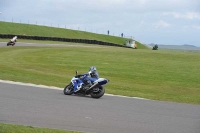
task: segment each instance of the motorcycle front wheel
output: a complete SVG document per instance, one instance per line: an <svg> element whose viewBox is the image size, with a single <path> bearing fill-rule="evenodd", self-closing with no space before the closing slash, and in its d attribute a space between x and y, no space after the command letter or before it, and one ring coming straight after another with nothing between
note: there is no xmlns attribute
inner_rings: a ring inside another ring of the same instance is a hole
<svg viewBox="0 0 200 133"><path fill-rule="evenodd" d="M103 96L105 92L105 90L103 86L100 86L93 88L90 93L91 97L94 98L99 98Z"/></svg>
<svg viewBox="0 0 200 133"><path fill-rule="evenodd" d="M65 95L72 95L73 93L73 84L71 83L65 87L63 91Z"/></svg>

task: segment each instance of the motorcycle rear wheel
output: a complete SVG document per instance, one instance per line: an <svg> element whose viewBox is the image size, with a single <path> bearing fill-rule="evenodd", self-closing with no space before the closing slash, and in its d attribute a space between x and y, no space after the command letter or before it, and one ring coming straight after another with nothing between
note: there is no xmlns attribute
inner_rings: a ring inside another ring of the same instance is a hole
<svg viewBox="0 0 200 133"><path fill-rule="evenodd" d="M65 95L72 95L73 93L73 84L71 83L65 87L63 91Z"/></svg>
<svg viewBox="0 0 200 133"><path fill-rule="evenodd" d="M91 97L93 98L97 98L97 99L103 96L105 92L105 88L102 86L98 86L100 87L93 88L90 93Z"/></svg>

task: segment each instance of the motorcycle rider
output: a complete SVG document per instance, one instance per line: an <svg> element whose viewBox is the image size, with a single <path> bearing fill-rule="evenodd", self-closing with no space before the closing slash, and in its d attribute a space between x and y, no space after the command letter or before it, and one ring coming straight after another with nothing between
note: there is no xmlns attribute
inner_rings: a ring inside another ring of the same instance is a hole
<svg viewBox="0 0 200 133"><path fill-rule="evenodd" d="M91 66L89 69L88 76L84 78L80 78L80 81L81 79L86 86L85 85L85 89L91 88L90 87L92 86L92 82L93 82L99 78L99 75L95 66ZM74 90L75 93L79 91L81 89L82 83L80 86L74 87L78 89Z"/></svg>
<svg viewBox="0 0 200 133"><path fill-rule="evenodd" d="M7 44L7 46L11 45L14 46L17 41L17 36L15 36L11 39L10 40Z"/></svg>
<svg viewBox="0 0 200 133"><path fill-rule="evenodd" d="M91 66L89 70L91 78L93 78L98 79L99 77L99 75L95 66Z"/></svg>
<svg viewBox="0 0 200 133"><path fill-rule="evenodd" d="M14 42L18 41L17 40L17 36L15 36L9 41Z"/></svg>
<svg viewBox="0 0 200 133"><path fill-rule="evenodd" d="M83 82L87 84L85 85L88 85L90 87L92 85L91 80L92 82L98 79L99 77L99 75L95 66L91 66L89 69L89 73L88 71L89 76L86 78L85 78Z"/></svg>

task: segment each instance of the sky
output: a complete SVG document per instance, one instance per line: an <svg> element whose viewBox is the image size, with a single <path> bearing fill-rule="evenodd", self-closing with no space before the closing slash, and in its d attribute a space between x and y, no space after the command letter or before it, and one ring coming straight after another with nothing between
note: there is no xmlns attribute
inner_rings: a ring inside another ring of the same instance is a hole
<svg viewBox="0 0 200 133"><path fill-rule="evenodd" d="M107 34L108 29L111 35L120 37L122 32L125 37L132 38L146 44L152 44L181 45L188 44L200 47L200 0L0 0L0 21L14 22L19 23L25 23L49 26L85 31L101 34Z"/></svg>

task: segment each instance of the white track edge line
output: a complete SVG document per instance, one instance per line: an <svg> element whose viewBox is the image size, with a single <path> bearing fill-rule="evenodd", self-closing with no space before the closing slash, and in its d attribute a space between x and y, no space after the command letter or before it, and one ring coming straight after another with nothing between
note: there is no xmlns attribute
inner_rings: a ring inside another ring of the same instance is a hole
<svg viewBox="0 0 200 133"><path fill-rule="evenodd" d="M48 89L61 90L63 90L63 88L61 88L53 86L40 85L29 83L18 82L6 80L1 80L0 78L0 83L14 84L18 85L27 86L36 87ZM108 94L104 94L108 96L120 97L129 98L138 99L145 100L149 100L149 99L137 97L133 97L118 95Z"/></svg>

